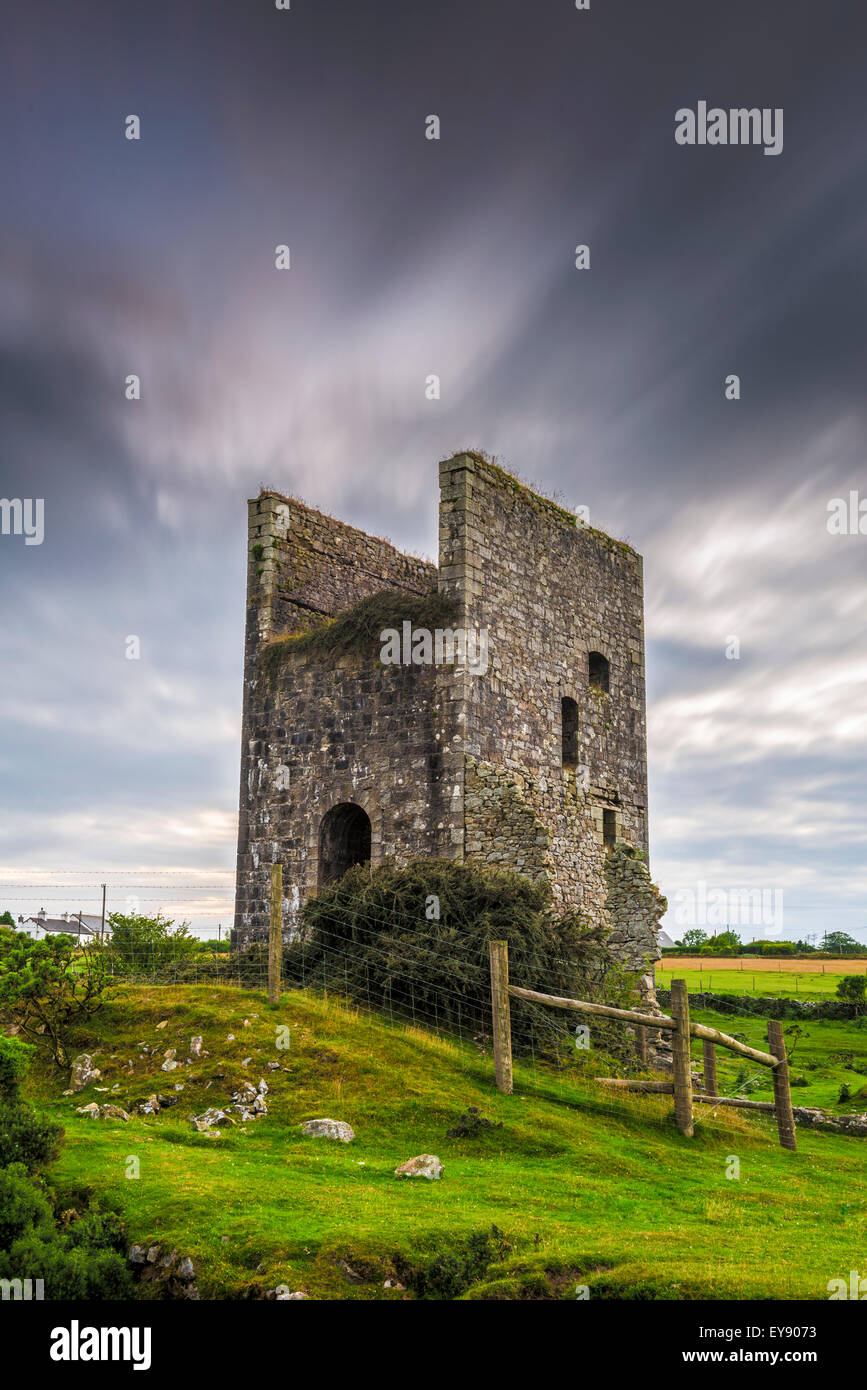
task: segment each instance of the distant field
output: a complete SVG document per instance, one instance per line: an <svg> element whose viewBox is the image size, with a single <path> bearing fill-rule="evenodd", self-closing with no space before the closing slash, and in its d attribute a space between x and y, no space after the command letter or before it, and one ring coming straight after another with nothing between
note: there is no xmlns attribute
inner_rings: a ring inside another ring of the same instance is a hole
<svg viewBox="0 0 867 1390"><path fill-rule="evenodd" d="M686 979L688 992L711 992L816 999L832 999L836 997L837 984L844 974L864 973L867 962L825 961L825 973L803 969L804 962L758 960L754 963L733 958L701 963L701 970L697 958L669 959L656 965L656 985L667 989L673 977Z"/></svg>

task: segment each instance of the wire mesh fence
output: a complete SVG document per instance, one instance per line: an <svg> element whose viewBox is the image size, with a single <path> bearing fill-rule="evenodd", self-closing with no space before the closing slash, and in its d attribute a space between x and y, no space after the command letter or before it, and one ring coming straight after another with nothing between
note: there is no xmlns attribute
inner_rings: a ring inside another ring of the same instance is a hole
<svg viewBox="0 0 867 1390"><path fill-rule="evenodd" d="M394 1027L419 1029L465 1047L468 1065L483 1059L493 1078L492 1018L487 937L478 925L459 917L437 924L436 930L414 915L365 903L363 922L343 904L321 911L317 933L298 931L283 943L281 988L335 1001ZM641 1064L634 1029L612 1022L572 1018L527 1000L512 999L516 1092L528 1089L575 1104L578 1086L587 1105L586 1083L598 1077L648 1075L652 1065ZM154 940L128 933L122 944L109 932L91 935L81 948L115 984L163 986L204 984L262 991L268 988L268 943L264 937L240 949L230 947L227 930L211 937L182 935ZM127 875L111 880L106 912L109 928L113 911L196 903L196 914L201 917L206 892L221 886L180 870L157 876ZM622 1097L599 1089L592 1094L596 1110L625 1118L632 1112ZM511 984L545 992L549 981L523 973L519 960L512 963ZM664 1114L671 1104L662 1097L630 1098L632 1107ZM607 1002L601 982L587 979L580 996ZM587 964L566 958L551 958L551 968L577 973ZM56 886L83 891L82 884L58 871ZM204 909L229 921L231 909L226 895L221 906ZM742 1094L745 1088L742 1079L724 1095ZM90 886L102 893L94 875ZM225 895L229 879L224 874L222 884Z"/></svg>

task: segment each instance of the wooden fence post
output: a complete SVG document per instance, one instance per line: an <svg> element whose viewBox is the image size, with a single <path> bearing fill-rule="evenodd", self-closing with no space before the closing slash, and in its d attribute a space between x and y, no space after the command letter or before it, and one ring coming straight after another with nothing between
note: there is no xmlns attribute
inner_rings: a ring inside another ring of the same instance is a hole
<svg viewBox="0 0 867 1390"><path fill-rule="evenodd" d="M692 1137L694 1133L690 1051L690 1025L688 995L685 981L672 979L671 984L671 1013L677 1023L671 1038L674 1078L674 1097L675 1119L677 1127L685 1137Z"/></svg>
<svg viewBox="0 0 867 1390"><path fill-rule="evenodd" d="M715 1043L703 1039L704 1094L714 1097L718 1095L716 1062L715 1053Z"/></svg>
<svg viewBox="0 0 867 1390"><path fill-rule="evenodd" d="M778 1064L772 1070L774 1093L775 1113L781 1146L792 1151L796 1151L795 1125L791 1099L788 1063L781 1022L774 1020L768 1020L768 1040L770 1052L779 1059Z"/></svg>
<svg viewBox="0 0 867 1390"><path fill-rule="evenodd" d="M268 969L268 987L269 1005L275 1007L279 1006L282 962L282 864L272 862L271 869L270 892L270 923Z"/></svg>
<svg viewBox="0 0 867 1390"><path fill-rule="evenodd" d="M638 1059L644 1066L647 1062L647 1029L642 1025L638 1025L635 1030L636 1043Z"/></svg>
<svg viewBox="0 0 867 1390"><path fill-rule="evenodd" d="M508 942L491 940L489 944L493 1025L492 1030L496 1086L502 1093L511 1094L513 1089L508 966Z"/></svg>

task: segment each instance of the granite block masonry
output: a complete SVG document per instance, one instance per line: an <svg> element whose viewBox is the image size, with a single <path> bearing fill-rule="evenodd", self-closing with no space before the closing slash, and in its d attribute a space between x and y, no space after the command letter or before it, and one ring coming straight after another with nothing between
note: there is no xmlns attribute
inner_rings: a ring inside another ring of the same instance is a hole
<svg viewBox="0 0 867 1390"><path fill-rule="evenodd" d="M249 502L247 605L239 832L234 943L268 935L270 863L283 863L283 931L290 934L303 901L355 863L433 857L477 860L549 880L556 901L606 925L613 948L632 969L645 970L659 955L656 930L666 903L651 883L647 863L647 792L642 561L632 548L586 525L479 454L462 453L440 463L439 566L401 553L390 544L268 489ZM269 668L267 650L285 634L310 632L346 612L362 599L386 591L421 597L437 592L453 605L455 627L488 633L488 666L482 676L463 664L383 665L378 650L334 656L301 649ZM651 975L645 975L645 993L652 999Z"/></svg>

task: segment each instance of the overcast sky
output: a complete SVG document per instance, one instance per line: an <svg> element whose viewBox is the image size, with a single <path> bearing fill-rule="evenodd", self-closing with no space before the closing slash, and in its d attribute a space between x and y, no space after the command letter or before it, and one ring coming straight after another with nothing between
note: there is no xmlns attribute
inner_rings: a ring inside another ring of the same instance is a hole
<svg viewBox="0 0 867 1390"><path fill-rule="evenodd" d="M864 14L851 0L597 1L580 13L570 0L293 0L288 12L247 0L151 0L145 5L18 0L4 26L0 334L0 496L45 499L44 543L0 535L2 590L2 862L12 911L89 907L103 877L116 908L138 887L143 908L187 903L197 923L229 922L237 808L247 499L265 483L435 558L438 458L478 445L645 555L652 872L671 901L698 886L783 890L786 936L842 928L867 938L867 536L828 533L828 500L866 491L867 181ZM784 149L677 145L674 113L698 105L783 109ZM127 374L141 376L142 400L124 399ZM291 246L291 271L275 269L274 247ZM591 246L591 269L575 270L576 244ZM141 140L124 138L127 115L141 118ZM425 377L436 373L442 398L426 400ZM740 400L724 397L729 374L741 377ZM428 115L440 117L441 139L424 138ZM141 660L125 659L128 636L140 638Z"/></svg>

